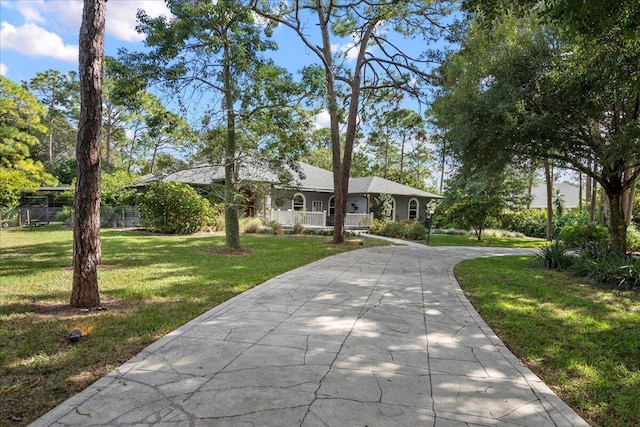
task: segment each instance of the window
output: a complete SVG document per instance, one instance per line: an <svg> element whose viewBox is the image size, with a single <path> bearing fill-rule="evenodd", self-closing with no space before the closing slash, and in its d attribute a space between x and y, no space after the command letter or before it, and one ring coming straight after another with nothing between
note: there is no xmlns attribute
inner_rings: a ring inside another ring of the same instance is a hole
<svg viewBox="0 0 640 427"><path fill-rule="evenodd" d="M419 207L419 203L417 199L415 198L411 198L408 204L408 219L417 219L418 217Z"/></svg>
<svg viewBox="0 0 640 427"><path fill-rule="evenodd" d="M329 198L328 205L329 205L328 212L328 216L334 216L335 214L335 198L336 197L332 196Z"/></svg>
<svg viewBox="0 0 640 427"><path fill-rule="evenodd" d="M323 202L321 201L316 200L312 201L312 210L315 212L322 212L323 210Z"/></svg>
<svg viewBox="0 0 640 427"><path fill-rule="evenodd" d="M304 195L300 193L296 193L293 197L292 203L293 209L293 210L298 211L304 211L305 209L306 202L305 197Z"/></svg>

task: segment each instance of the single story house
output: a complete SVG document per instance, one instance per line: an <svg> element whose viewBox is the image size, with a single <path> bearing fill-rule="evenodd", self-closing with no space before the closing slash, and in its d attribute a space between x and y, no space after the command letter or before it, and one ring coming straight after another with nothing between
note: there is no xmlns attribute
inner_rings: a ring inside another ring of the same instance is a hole
<svg viewBox="0 0 640 427"><path fill-rule="evenodd" d="M244 210L244 216L260 216L266 220L275 220L286 225L297 223L318 226L332 226L335 214L335 201L332 171L327 170L301 162L298 165L300 173L293 173L293 181L284 185L272 171L253 163L242 163L238 169L238 180L245 189L246 203ZM375 207L375 198L382 194L390 194L393 205L391 220L414 219L425 219L429 202L443 197L438 195L378 177L349 178L346 225L354 227L367 226L373 218L373 211ZM162 177L163 181L181 182L197 187L224 184L224 167L217 165L203 165L194 168L178 171ZM158 178L150 176L143 177L142 186ZM254 189L259 185L269 190L260 192Z"/></svg>

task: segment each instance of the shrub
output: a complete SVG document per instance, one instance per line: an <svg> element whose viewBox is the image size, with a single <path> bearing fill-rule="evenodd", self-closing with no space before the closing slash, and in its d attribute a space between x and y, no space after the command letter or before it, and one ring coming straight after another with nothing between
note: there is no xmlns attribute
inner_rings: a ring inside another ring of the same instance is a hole
<svg viewBox="0 0 640 427"><path fill-rule="evenodd" d="M572 263L571 270L574 274L585 277L595 282L614 286L625 289L636 288L640 288L640 261L633 258L625 254L621 254L610 248L607 244L596 242L588 242L580 249L579 254Z"/></svg>
<svg viewBox="0 0 640 427"><path fill-rule="evenodd" d="M518 232L499 229L488 229L483 232L484 236L489 237L500 237L521 238L526 236L522 233Z"/></svg>
<svg viewBox="0 0 640 427"><path fill-rule="evenodd" d="M545 238L546 236L546 211L529 209L504 214L502 218L502 228L504 228L511 231L518 232L530 237Z"/></svg>
<svg viewBox="0 0 640 427"><path fill-rule="evenodd" d="M282 235L284 232L282 225L276 221L270 221L268 224L271 230L271 233L275 235Z"/></svg>
<svg viewBox="0 0 640 427"><path fill-rule="evenodd" d="M210 224L213 230L218 232L225 231L226 227L225 220L224 203L217 203L215 204L211 204L211 217Z"/></svg>
<svg viewBox="0 0 640 427"><path fill-rule="evenodd" d="M63 206L62 210L56 213L56 221L65 222L70 222L72 215L73 212L71 207L69 206Z"/></svg>
<svg viewBox="0 0 640 427"><path fill-rule="evenodd" d="M413 222L413 224L409 225L407 230L406 237L411 240L427 240L427 233L425 227L421 223L417 222Z"/></svg>
<svg viewBox="0 0 640 427"><path fill-rule="evenodd" d="M385 221L377 219L374 219L372 223L369 228L369 232L373 234L380 234L381 231L384 227L386 223Z"/></svg>
<svg viewBox="0 0 640 427"><path fill-rule="evenodd" d="M380 233L381 235L394 238L406 238L406 228L402 223L398 222L387 222L384 226Z"/></svg>
<svg viewBox="0 0 640 427"><path fill-rule="evenodd" d="M188 234L198 231L209 224L211 220L211 211L209 202L188 185L181 183L159 181L151 184L147 192L140 195L138 200L139 210L144 224L150 231L172 234Z"/></svg>
<svg viewBox="0 0 640 427"><path fill-rule="evenodd" d="M588 242L580 250L579 254L572 266L571 270L574 274L585 277L597 283L614 283L621 268L629 263L629 258L612 250L607 245L595 242Z"/></svg>
<svg viewBox="0 0 640 427"><path fill-rule="evenodd" d="M390 237L403 239L406 238L413 240L426 240L427 234L424 225L417 221L413 220L403 220L399 222L385 222L378 220L374 220L369 230L370 233Z"/></svg>
<svg viewBox="0 0 640 427"><path fill-rule="evenodd" d="M379 194L374 200L372 209L374 213L374 219L379 220L385 221L392 216L393 209L393 197L389 194Z"/></svg>
<svg viewBox="0 0 640 427"><path fill-rule="evenodd" d="M559 238L569 247L580 247L589 242L595 242L600 244L605 243L609 236L609 232L607 228L596 223L580 222L562 227L559 234Z"/></svg>
<svg viewBox="0 0 640 427"><path fill-rule="evenodd" d="M541 252L539 256L542 265L548 269L566 269L572 265L573 261L573 257L568 254L566 246L561 242L556 240L541 247Z"/></svg>

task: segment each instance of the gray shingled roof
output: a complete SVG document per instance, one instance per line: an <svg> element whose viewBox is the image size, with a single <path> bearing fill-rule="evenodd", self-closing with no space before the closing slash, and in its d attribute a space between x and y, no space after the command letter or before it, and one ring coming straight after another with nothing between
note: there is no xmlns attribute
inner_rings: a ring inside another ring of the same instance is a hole
<svg viewBox="0 0 640 427"><path fill-rule="evenodd" d="M300 171L301 171L304 177L302 178L294 174L294 185L298 186L301 190L310 190L322 192L333 192L334 185L333 184L333 172L302 162L299 162Z"/></svg>
<svg viewBox="0 0 640 427"><path fill-rule="evenodd" d="M378 177L366 177L362 178L350 178L349 194L381 194L385 193L405 196L433 198L443 198L437 195ZM219 165L204 165L175 172L161 178L166 181L181 182L193 185L205 185L224 182L224 167ZM327 170L301 162L299 162L302 177L295 173L293 184L302 190L333 193L334 189L332 171ZM240 180L246 181L278 183L278 177L258 163L245 163L240 167L239 176ZM141 184L147 183L157 179L152 175L143 177Z"/></svg>
<svg viewBox="0 0 640 427"><path fill-rule="evenodd" d="M202 165L193 168L177 171L164 176L162 180L166 181L187 183L193 185L206 185L224 182L225 175L224 166L220 165ZM260 165L246 163L242 163L238 172L239 179L242 181L252 181L274 183L278 183L278 178L276 175ZM149 182L155 180L144 176L143 181Z"/></svg>
<svg viewBox="0 0 640 427"><path fill-rule="evenodd" d="M352 194L360 193L365 194L388 194L406 196L441 199L441 196L418 189L391 181L380 177L364 177L360 178L350 178L349 193Z"/></svg>

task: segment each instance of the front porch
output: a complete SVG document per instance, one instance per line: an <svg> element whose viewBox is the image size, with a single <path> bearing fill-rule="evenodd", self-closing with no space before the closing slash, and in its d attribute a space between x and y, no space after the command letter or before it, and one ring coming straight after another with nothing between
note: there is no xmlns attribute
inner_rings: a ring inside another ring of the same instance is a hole
<svg viewBox="0 0 640 427"><path fill-rule="evenodd" d="M270 219L279 223L285 226L291 226L298 224L308 227L324 227L333 226L333 217L327 215L327 211L314 211L288 210L270 209ZM347 213L345 220L345 228L367 229L373 221L373 213Z"/></svg>

